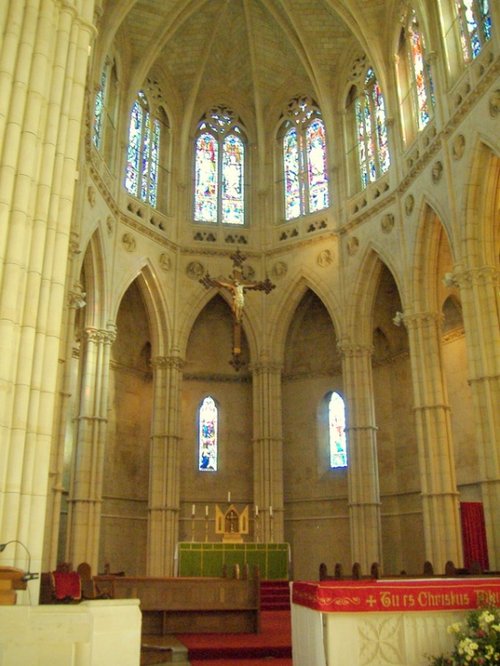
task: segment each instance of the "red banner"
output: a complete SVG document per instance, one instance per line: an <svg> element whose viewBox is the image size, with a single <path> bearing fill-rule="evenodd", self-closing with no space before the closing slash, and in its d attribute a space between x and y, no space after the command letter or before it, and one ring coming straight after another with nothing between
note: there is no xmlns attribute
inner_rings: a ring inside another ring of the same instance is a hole
<svg viewBox="0 0 500 666"><path fill-rule="evenodd" d="M486 604L500 607L500 578L468 578L464 581L455 578L449 579L377 580L305 582L298 581L292 584L292 602L313 609L324 612L377 612L467 610L480 607Z"/></svg>

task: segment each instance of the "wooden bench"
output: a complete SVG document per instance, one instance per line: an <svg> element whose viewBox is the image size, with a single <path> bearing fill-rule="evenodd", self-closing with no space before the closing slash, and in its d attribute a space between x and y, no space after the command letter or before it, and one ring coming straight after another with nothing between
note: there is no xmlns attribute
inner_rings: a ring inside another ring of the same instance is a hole
<svg viewBox="0 0 500 666"><path fill-rule="evenodd" d="M257 633L260 629L260 581L257 575L254 579L183 577L168 578L164 577L132 577L97 576L93 578L97 589L108 594L112 598L139 598L143 617L142 634L164 635L170 633Z"/></svg>

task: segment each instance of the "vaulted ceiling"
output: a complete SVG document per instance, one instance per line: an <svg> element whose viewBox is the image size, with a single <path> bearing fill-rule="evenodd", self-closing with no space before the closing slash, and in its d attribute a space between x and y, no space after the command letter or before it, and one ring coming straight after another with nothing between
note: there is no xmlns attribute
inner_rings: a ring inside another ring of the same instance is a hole
<svg viewBox="0 0 500 666"><path fill-rule="evenodd" d="M366 51L375 67L387 57L399 0L102 0L101 15L98 25L101 42L107 49L115 39L125 56L124 64L131 92L141 86L146 76L157 73L168 83L167 95L188 115L223 97L226 103L236 98L240 108L249 110L258 127L267 113L286 96L301 93L311 94L321 104L327 97L331 97L336 83L357 54Z"/></svg>

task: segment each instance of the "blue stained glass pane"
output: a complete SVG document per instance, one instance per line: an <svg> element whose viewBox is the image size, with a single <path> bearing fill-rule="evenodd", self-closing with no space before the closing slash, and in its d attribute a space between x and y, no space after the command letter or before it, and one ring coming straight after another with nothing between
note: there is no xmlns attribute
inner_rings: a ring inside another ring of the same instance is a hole
<svg viewBox="0 0 500 666"><path fill-rule="evenodd" d="M307 126L306 137L308 172L309 196L309 207L310 213L328 207L328 184L326 162L326 144L324 124L321 120L316 118Z"/></svg>
<svg viewBox="0 0 500 666"><path fill-rule="evenodd" d="M357 132L358 157L359 161L359 169L362 189L366 187L368 183L368 174L365 144L365 132L363 104L360 98L356 96L354 106L355 119Z"/></svg>
<svg viewBox="0 0 500 666"><path fill-rule="evenodd" d="M129 137L127 155L127 166L126 171L125 186L128 192L135 196L138 196L139 180L139 171L141 150L142 132L143 112L142 108L136 100L132 108L129 129Z"/></svg>
<svg viewBox="0 0 500 666"><path fill-rule="evenodd" d="M195 207L194 216L196 221L207 222L217 222L218 175L218 144L214 136L208 133L204 133L197 138L195 150L196 151L195 168Z"/></svg>
<svg viewBox="0 0 500 666"><path fill-rule="evenodd" d="M376 123L376 131L378 154L378 160L381 173L386 173L390 165L390 160L387 129L385 107L383 96L378 82L375 79L372 92L373 98L373 102L375 107Z"/></svg>
<svg viewBox="0 0 500 666"><path fill-rule="evenodd" d="M148 201L148 180L150 164L151 136L150 116L148 112L145 115L145 127L143 139L142 150L141 182L140 198L144 201Z"/></svg>
<svg viewBox="0 0 500 666"><path fill-rule="evenodd" d="M346 428L345 411L345 406L343 398L336 392L331 395L329 406L329 418L330 452L330 465L332 468L347 467L347 450L345 428Z"/></svg>
<svg viewBox="0 0 500 666"><path fill-rule="evenodd" d="M94 111L94 126L93 141L96 148L100 149L102 145L103 131L104 107L107 75L106 70L103 70L99 89L96 95Z"/></svg>
<svg viewBox="0 0 500 666"><path fill-rule="evenodd" d="M300 184L300 180L299 149L297 131L295 127L291 127L286 133L283 139L283 153L284 167L285 189L285 218L289 220L300 216L302 212Z"/></svg>
<svg viewBox="0 0 500 666"><path fill-rule="evenodd" d="M210 396L204 399L199 411L199 454L198 469L201 471L217 471L217 449L218 443L217 439L218 421L218 411L214 401Z"/></svg>
<svg viewBox="0 0 500 666"><path fill-rule="evenodd" d="M150 167L149 180L149 202L153 207L157 207L158 179L159 165L160 145L161 127L159 121L155 119L153 123L153 133L151 145Z"/></svg>
<svg viewBox="0 0 500 666"><path fill-rule="evenodd" d="M416 93L418 113L417 114L419 129L423 129L428 123L430 119L430 113L427 92L427 81L428 71L425 66L424 61L424 56L423 41L418 26L416 16L413 12L412 20L409 32L410 34L410 56Z"/></svg>
<svg viewBox="0 0 500 666"><path fill-rule="evenodd" d="M244 224L244 145L240 138L234 135L229 135L224 140L222 150L222 218L223 223L238 224Z"/></svg>

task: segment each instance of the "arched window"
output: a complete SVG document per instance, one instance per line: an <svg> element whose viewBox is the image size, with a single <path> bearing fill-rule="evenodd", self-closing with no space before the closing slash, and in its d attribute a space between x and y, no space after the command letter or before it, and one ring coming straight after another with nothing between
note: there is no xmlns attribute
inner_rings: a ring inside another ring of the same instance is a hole
<svg viewBox="0 0 500 666"><path fill-rule="evenodd" d="M162 107L158 107L153 114L145 91L139 91L131 111L130 118L125 185L127 192L155 208L159 208L159 183L161 171L160 157L162 148L161 143L163 134L168 127L167 117Z"/></svg>
<svg viewBox="0 0 500 666"><path fill-rule="evenodd" d="M218 437L218 409L213 398L209 396L203 400L199 409L198 418L199 427L198 444L198 469L201 471L217 471Z"/></svg>
<svg viewBox="0 0 500 666"><path fill-rule="evenodd" d="M389 169L390 160L384 98L373 69L370 67L366 72L362 92L355 95L353 105L358 153L359 174L362 188L366 187L369 183L375 181Z"/></svg>
<svg viewBox="0 0 500 666"><path fill-rule="evenodd" d="M116 66L115 59L107 58L102 71L99 87L95 97L93 121L92 136L92 141L95 147L102 155L109 167L111 165L112 155L115 142L116 124L118 89Z"/></svg>
<svg viewBox="0 0 500 666"><path fill-rule="evenodd" d="M461 44L463 59L466 64L478 56L481 51L483 46L491 37L491 18L488 0L455 0L455 4L458 17Z"/></svg>
<svg viewBox="0 0 500 666"><path fill-rule="evenodd" d="M425 128L433 116L434 102L434 94L430 66L426 54L424 38L420 28L416 12L411 8L401 32L398 56L398 80L405 142L407 143L415 137L415 131L420 131Z"/></svg>
<svg viewBox="0 0 500 666"><path fill-rule="evenodd" d="M241 122L228 107L218 106L209 110L202 118L198 126L195 142L195 171L194 222L219 223L241 225L245 224L245 158L246 146Z"/></svg>
<svg viewBox="0 0 500 666"><path fill-rule="evenodd" d="M338 392L332 392L328 405L329 429L330 461L330 468L347 467L347 462L346 428L345 405L344 400Z"/></svg>
<svg viewBox="0 0 500 666"><path fill-rule="evenodd" d="M307 97L295 97L289 102L282 130L282 144L284 191L284 201L285 219L290 220L300 216L321 210L329 206L325 127L319 109L313 100Z"/></svg>

